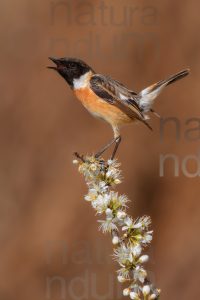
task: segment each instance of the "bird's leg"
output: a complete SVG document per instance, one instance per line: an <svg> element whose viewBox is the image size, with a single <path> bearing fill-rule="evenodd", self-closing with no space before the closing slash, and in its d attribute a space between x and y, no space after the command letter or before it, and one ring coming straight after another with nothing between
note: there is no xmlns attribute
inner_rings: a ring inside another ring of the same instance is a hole
<svg viewBox="0 0 200 300"><path fill-rule="evenodd" d="M119 138L115 138L113 139L107 144L99 151L95 154L95 158L99 158L112 144L117 143L117 139Z"/></svg>
<svg viewBox="0 0 200 300"><path fill-rule="evenodd" d="M96 153L95 158L99 158L111 145L115 143L115 147L112 154L111 159L112 160L113 160L116 154L118 148L121 141L121 136L119 136L113 139L99 151Z"/></svg>
<svg viewBox="0 0 200 300"><path fill-rule="evenodd" d="M122 139L121 136L117 136L119 137L115 138L115 144L116 142L114 150L111 157L111 160L113 160L115 156L117 151Z"/></svg>

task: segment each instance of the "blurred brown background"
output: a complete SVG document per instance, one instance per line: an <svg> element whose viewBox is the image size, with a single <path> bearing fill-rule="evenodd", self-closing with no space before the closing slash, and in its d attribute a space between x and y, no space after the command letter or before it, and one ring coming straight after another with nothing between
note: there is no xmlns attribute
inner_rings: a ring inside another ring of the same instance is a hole
<svg viewBox="0 0 200 300"><path fill-rule="evenodd" d="M0 138L1 142L0 157L0 300L14 300L107 299L121 299L121 289L117 287L115 273L116 268L110 256L112 249L109 237L98 232L98 225L92 209L83 199L86 189L83 179L72 164L73 152L91 153L100 147L111 138L112 133L108 125L92 118L76 100L63 80L53 72L45 68L48 64L48 56L75 56L80 57L92 65L97 72L108 74L137 91L150 84L182 69L189 66L192 71L190 76L165 90L156 103L155 108L163 117L176 117L179 125L180 140L175 137L175 127L173 123L166 126L162 143L160 137L160 120L153 116L150 122L154 129L152 134L141 124L126 127L122 130L123 142L118 153L125 179L119 190L129 196L133 201L130 208L134 216L149 214L153 220L154 238L150 252L151 262L148 268L157 287L162 289L162 299L199 299L198 279L200 275L199 268L199 217L200 209L199 194L200 190L199 173L191 177L196 171L200 162L191 158L187 165L188 173L184 172L183 161L189 155L199 155L200 126L199 118L200 44L199 33L200 21L199 14L200 4L196 1L140 1L130 0L97 1L26 0L12 1L8 0L0 2L0 30L1 34L0 47L0 89L1 93L0 108ZM179 175L174 177L173 162L166 163L164 176L160 177L160 155L172 153L179 162ZM184 137L189 127L195 129L189 132L190 138Z"/></svg>

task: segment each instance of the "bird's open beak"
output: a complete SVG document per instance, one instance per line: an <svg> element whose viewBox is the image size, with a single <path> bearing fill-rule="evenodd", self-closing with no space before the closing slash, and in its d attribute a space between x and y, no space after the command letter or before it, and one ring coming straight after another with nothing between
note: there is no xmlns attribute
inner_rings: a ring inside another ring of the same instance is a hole
<svg viewBox="0 0 200 300"><path fill-rule="evenodd" d="M48 70L49 69L57 70L58 68L57 69L59 62L59 60L58 59L53 57L50 57L48 58L56 64L56 66L47 66Z"/></svg>

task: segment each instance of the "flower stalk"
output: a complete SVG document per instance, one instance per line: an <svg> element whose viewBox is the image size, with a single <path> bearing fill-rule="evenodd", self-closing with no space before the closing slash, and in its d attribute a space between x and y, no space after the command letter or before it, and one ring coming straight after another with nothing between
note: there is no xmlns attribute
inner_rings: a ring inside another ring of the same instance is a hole
<svg viewBox="0 0 200 300"><path fill-rule="evenodd" d="M160 294L160 290L155 288L153 284L147 279L147 272L144 266L149 260L149 256L143 253L146 247L151 243L153 231L150 228L151 221L150 217L146 216L141 217L135 220L127 213L129 199L124 195L120 195L113 189L122 182L121 170L119 169L120 165L116 160L110 160L106 161L90 156L84 158L76 154L78 160L72 161L79 166L79 171L85 178L88 188L88 192L84 199L89 202L90 202L97 215L102 216L102 219L97 221L100 223L99 229L104 233L110 233L112 238L112 243L114 247L114 252L113 257L119 266L117 279L121 283L127 285L122 294L129 297L134 300L146 300L159 299Z"/></svg>

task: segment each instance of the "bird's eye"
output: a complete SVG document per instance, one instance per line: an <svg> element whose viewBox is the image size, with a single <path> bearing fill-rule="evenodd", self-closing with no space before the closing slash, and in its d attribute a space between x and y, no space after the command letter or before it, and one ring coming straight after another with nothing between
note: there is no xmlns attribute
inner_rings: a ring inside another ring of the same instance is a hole
<svg viewBox="0 0 200 300"><path fill-rule="evenodd" d="M68 64L69 68L75 68L75 63L71 62Z"/></svg>

